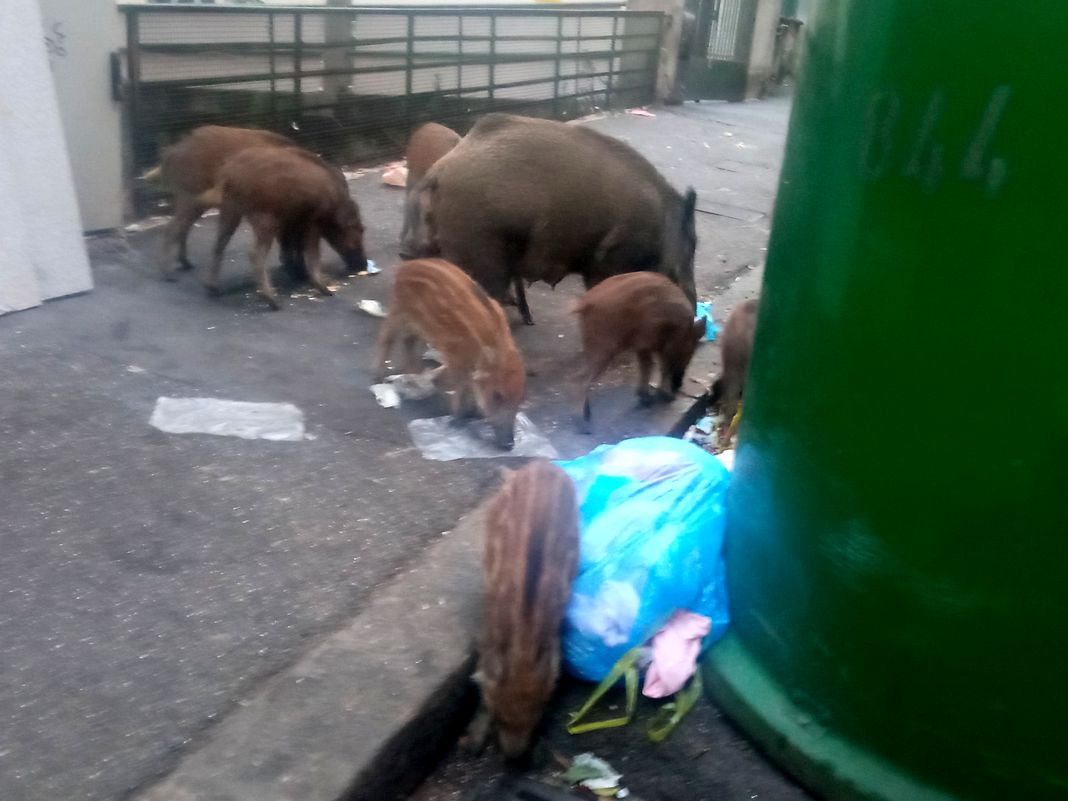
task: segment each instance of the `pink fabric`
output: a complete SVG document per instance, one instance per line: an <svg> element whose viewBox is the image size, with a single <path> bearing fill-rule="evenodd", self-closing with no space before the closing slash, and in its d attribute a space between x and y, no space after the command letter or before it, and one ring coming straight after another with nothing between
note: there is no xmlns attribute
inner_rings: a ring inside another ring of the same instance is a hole
<svg viewBox="0 0 1068 801"><path fill-rule="evenodd" d="M652 654L651 664L647 670L643 693L647 698L662 698L678 693L694 673L702 639L711 631L711 621L709 617L678 609L653 638L651 646Z"/></svg>

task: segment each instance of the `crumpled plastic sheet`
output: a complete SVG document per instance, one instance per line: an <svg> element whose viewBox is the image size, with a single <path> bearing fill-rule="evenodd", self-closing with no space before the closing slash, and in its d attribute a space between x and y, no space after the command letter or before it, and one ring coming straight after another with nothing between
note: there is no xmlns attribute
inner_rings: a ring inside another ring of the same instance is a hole
<svg viewBox="0 0 1068 801"><path fill-rule="evenodd" d="M558 454L550 442L524 414L516 416L515 443L513 450L503 450L495 445L488 424L483 420L464 421L461 425L454 425L452 416L411 420L408 425L413 442L427 460L448 461L464 458L531 457L553 459L558 458Z"/></svg>
<svg viewBox="0 0 1068 801"><path fill-rule="evenodd" d="M706 341L714 341L719 332L720 328L714 321L712 304L709 300L696 303L696 311L695 320L704 318L706 322L706 328L705 337Z"/></svg>
<svg viewBox="0 0 1068 801"><path fill-rule="evenodd" d="M196 433L275 441L302 441L305 437L304 414L297 406L287 403L263 403L223 400L211 398L182 398L158 397L149 424L162 431L175 434Z"/></svg>

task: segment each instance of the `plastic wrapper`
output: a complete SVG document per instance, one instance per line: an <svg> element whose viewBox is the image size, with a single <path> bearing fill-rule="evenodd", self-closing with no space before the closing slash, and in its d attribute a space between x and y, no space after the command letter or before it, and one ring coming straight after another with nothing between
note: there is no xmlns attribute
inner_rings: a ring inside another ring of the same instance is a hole
<svg viewBox="0 0 1068 801"><path fill-rule="evenodd" d="M580 505L581 554L578 574L563 629L563 654L568 671L589 681L601 681L627 651L651 638L678 608L709 617L713 626L701 646L705 648L725 633L729 620L723 551L726 494L730 473L719 460L696 445L668 437L646 437L600 447L585 456L559 464L574 481Z"/></svg>
<svg viewBox="0 0 1068 801"><path fill-rule="evenodd" d="M304 439L304 414L298 407L288 403L260 403L224 400L211 398L181 398L159 397L149 422L158 429L168 433L201 433L250 439L262 439L276 441L299 441Z"/></svg>
<svg viewBox="0 0 1068 801"><path fill-rule="evenodd" d="M524 414L516 416L515 433L515 443L512 450L503 450L495 445L488 424L479 418L457 424L451 416L412 420L408 425L413 442L426 459L444 461L466 458L523 457L535 457L555 459L558 455L551 443Z"/></svg>

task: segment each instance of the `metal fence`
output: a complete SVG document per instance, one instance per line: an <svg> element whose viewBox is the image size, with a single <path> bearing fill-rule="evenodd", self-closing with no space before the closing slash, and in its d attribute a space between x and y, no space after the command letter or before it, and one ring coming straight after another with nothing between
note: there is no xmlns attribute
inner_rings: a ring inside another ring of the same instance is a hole
<svg viewBox="0 0 1068 801"><path fill-rule="evenodd" d="M652 12L540 6L535 8L411 7L367 8L120 5L127 22L127 95L132 175L157 163L160 149L198 125L213 124L259 127L285 133L334 162L355 163L400 153L412 129L425 121L441 122L463 132L478 116L492 110L566 119L598 109L641 104L653 98L663 14Z"/></svg>

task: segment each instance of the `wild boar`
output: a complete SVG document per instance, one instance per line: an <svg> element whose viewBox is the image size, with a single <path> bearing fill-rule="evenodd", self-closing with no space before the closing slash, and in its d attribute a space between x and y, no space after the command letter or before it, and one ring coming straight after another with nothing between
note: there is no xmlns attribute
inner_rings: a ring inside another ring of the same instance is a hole
<svg viewBox="0 0 1068 801"><path fill-rule="evenodd" d="M286 137L268 131L208 125L196 128L177 143L164 150L160 165L144 176L149 179L160 179L174 191L174 213L163 234L162 261L165 276L173 279L175 269L188 270L194 268L187 258L187 240L189 231L204 212L219 205L217 186L221 168L230 157L249 147L296 147L295 143ZM292 268L290 253L285 253L283 260Z"/></svg>
<svg viewBox="0 0 1068 801"><path fill-rule="evenodd" d="M401 263L397 269L388 316L381 328L378 341L376 375L380 380L386 373L386 362L397 338L401 337L405 347L408 372L417 372L420 365L415 343L421 338L440 352L443 362L442 371L454 388L452 411L457 420L481 413L492 426L498 446L507 450L513 448L515 419L525 392L525 370L523 361L515 345L503 311L473 280L456 266L440 259L422 259Z"/></svg>
<svg viewBox="0 0 1068 801"><path fill-rule="evenodd" d="M423 218L418 223L430 229L415 238L471 274L495 298L502 301L514 279L541 280L554 286L569 273L579 273L590 288L611 275L642 270L660 272L679 285L693 307L695 301L694 272L696 193L690 188L684 195L674 190L647 160L624 143L584 126L492 113L480 119L458 145L432 167L417 191L422 195ZM515 282L519 309L528 325L533 322L521 283Z"/></svg>
<svg viewBox="0 0 1068 801"><path fill-rule="evenodd" d="M426 123L413 133L407 146L406 157L408 172L408 187L414 187L434 164L461 141L461 136L450 128L436 123Z"/></svg>
<svg viewBox="0 0 1068 801"><path fill-rule="evenodd" d="M684 374L705 331L705 320L694 321L694 306L677 286L659 273L636 272L610 277L589 290L574 304L573 311L579 315L585 364L583 383L581 430L589 433L591 415L589 397L590 386L617 357L626 352L635 352L639 367L638 397L644 406L656 400L649 385L654 358L659 362L660 380L658 391L661 398L672 399L681 387Z"/></svg>
<svg viewBox="0 0 1068 801"><path fill-rule="evenodd" d="M429 243L419 243L408 239L419 226L413 225L423 212L417 194L413 191L434 163L451 150L461 141L460 135L445 126L435 123L426 123L412 134L407 147L406 156L408 172L403 226L401 236L401 257L406 258L437 255Z"/></svg>
<svg viewBox="0 0 1068 801"><path fill-rule="evenodd" d="M566 473L556 465L538 460L510 473L489 507L485 532L484 575L485 604L476 679L481 691L482 704L464 743L472 751L482 748L492 728L506 758L517 759L528 753L545 706L553 692L559 673L561 624L576 573L579 553L578 512L575 488Z"/></svg>
<svg viewBox="0 0 1068 801"><path fill-rule="evenodd" d="M253 228L255 241L249 256L260 294L275 311L279 304L266 267L266 257L273 241L287 237L302 247L307 271L312 284L323 294L333 294L322 273L320 259L320 238L325 238L341 257L351 272L365 269L366 261L363 245L364 229L357 204L350 195L344 178L340 171L313 154L297 148L251 147L233 156L220 170L218 190L221 194L219 221L212 263L205 281L209 292L217 293L223 252L241 220L246 217Z"/></svg>
<svg viewBox="0 0 1068 801"><path fill-rule="evenodd" d="M710 404L719 409L722 420L719 439L721 446L727 446L733 433L732 423L743 395L753 344L760 302L759 298L746 301L736 307L728 318L720 337L722 360L722 370L720 375L713 383L710 393Z"/></svg>

